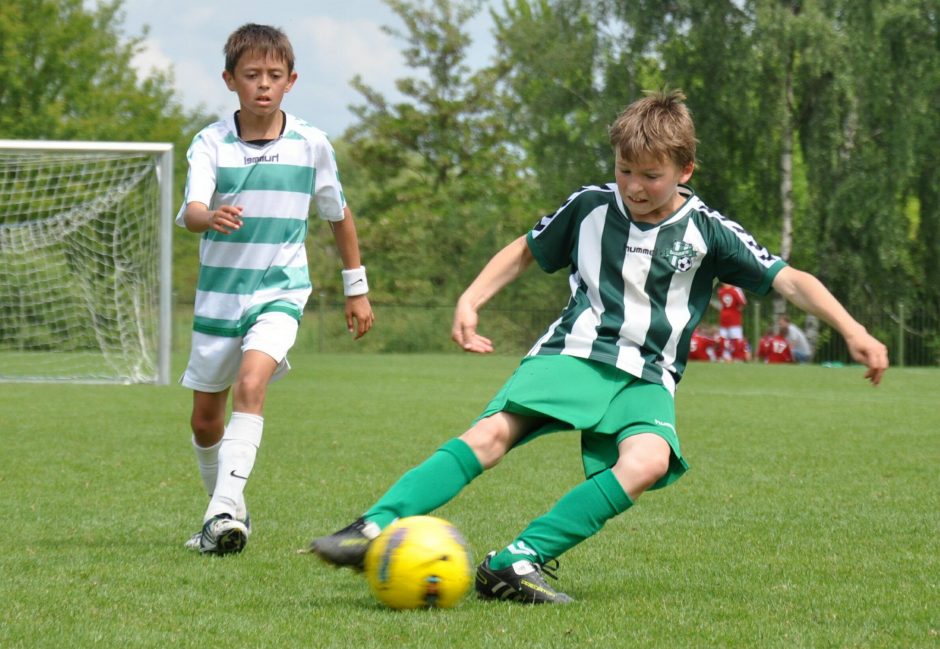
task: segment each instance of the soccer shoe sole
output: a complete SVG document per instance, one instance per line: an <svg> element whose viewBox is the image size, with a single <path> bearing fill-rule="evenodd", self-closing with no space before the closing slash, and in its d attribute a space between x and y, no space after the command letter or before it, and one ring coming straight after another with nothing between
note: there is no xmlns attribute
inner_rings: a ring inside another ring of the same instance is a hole
<svg viewBox="0 0 940 649"><path fill-rule="evenodd" d="M299 553L306 554L314 554L321 561L334 568L349 568L356 572L363 572L365 552L362 553L362 558L358 563L354 562L347 562L335 559L335 554L331 556L331 553L324 548L317 546L320 539L316 539L305 549L298 550ZM368 545L368 540L365 544Z"/></svg>

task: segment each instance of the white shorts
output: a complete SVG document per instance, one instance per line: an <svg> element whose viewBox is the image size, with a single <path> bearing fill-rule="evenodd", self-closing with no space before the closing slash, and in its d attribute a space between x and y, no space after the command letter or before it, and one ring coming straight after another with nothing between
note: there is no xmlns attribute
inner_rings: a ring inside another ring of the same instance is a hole
<svg viewBox="0 0 940 649"><path fill-rule="evenodd" d="M743 331L743 327L739 325L735 326L727 327L720 327L719 332L720 337L727 340L739 340L744 338Z"/></svg>
<svg viewBox="0 0 940 649"><path fill-rule="evenodd" d="M213 393L225 390L233 384L238 374L244 352L250 350L260 351L272 357L278 364L271 380L277 380L286 374L290 368L286 355L297 339L298 321L284 312L267 312L262 314L243 337L226 337L193 332L190 358L187 367L179 381L183 386L197 391Z"/></svg>

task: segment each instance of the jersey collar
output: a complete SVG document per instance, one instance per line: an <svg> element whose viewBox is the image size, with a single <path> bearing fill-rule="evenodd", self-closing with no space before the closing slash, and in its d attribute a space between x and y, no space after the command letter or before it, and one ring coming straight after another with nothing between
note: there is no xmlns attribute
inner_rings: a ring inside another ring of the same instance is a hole
<svg viewBox="0 0 940 649"><path fill-rule="evenodd" d="M280 138L284 135L289 117L285 111L280 111L282 117L281 128L277 139L265 140L254 140L250 141L242 140L241 135L240 123L238 117L240 111L236 110L226 120L229 126L230 131L234 133L239 140L251 146L259 147L263 147Z"/></svg>

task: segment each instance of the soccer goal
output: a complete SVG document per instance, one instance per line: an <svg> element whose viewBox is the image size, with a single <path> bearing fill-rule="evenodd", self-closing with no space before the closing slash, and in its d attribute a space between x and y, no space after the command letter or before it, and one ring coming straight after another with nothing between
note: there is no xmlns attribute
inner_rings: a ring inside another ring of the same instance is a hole
<svg viewBox="0 0 940 649"><path fill-rule="evenodd" d="M161 144L0 140L0 382L168 383L171 322L172 144Z"/></svg>

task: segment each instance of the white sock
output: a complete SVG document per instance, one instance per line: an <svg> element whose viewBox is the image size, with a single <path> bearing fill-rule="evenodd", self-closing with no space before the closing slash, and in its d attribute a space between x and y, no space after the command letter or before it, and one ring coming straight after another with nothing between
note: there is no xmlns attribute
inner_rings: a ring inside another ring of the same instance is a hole
<svg viewBox="0 0 940 649"><path fill-rule="evenodd" d="M214 490L204 518L206 520L221 514L227 514L235 518L239 517L239 503L244 509L244 490L254 464L263 431L263 417L245 413L233 412L220 443L218 453L218 470Z"/></svg>
<svg viewBox="0 0 940 649"><path fill-rule="evenodd" d="M194 435L193 435L192 442L198 464L200 475L208 495L211 497L213 493L217 479L218 465L218 451L221 444L221 440L212 446L206 447L199 446Z"/></svg>
<svg viewBox="0 0 940 649"><path fill-rule="evenodd" d="M216 486L218 470L218 452L221 445L221 440L215 444L209 447L205 447L199 446L194 435L192 441L201 477L208 496L211 498ZM236 509L236 518L241 521L245 520L247 516L247 508L243 497L237 502Z"/></svg>

